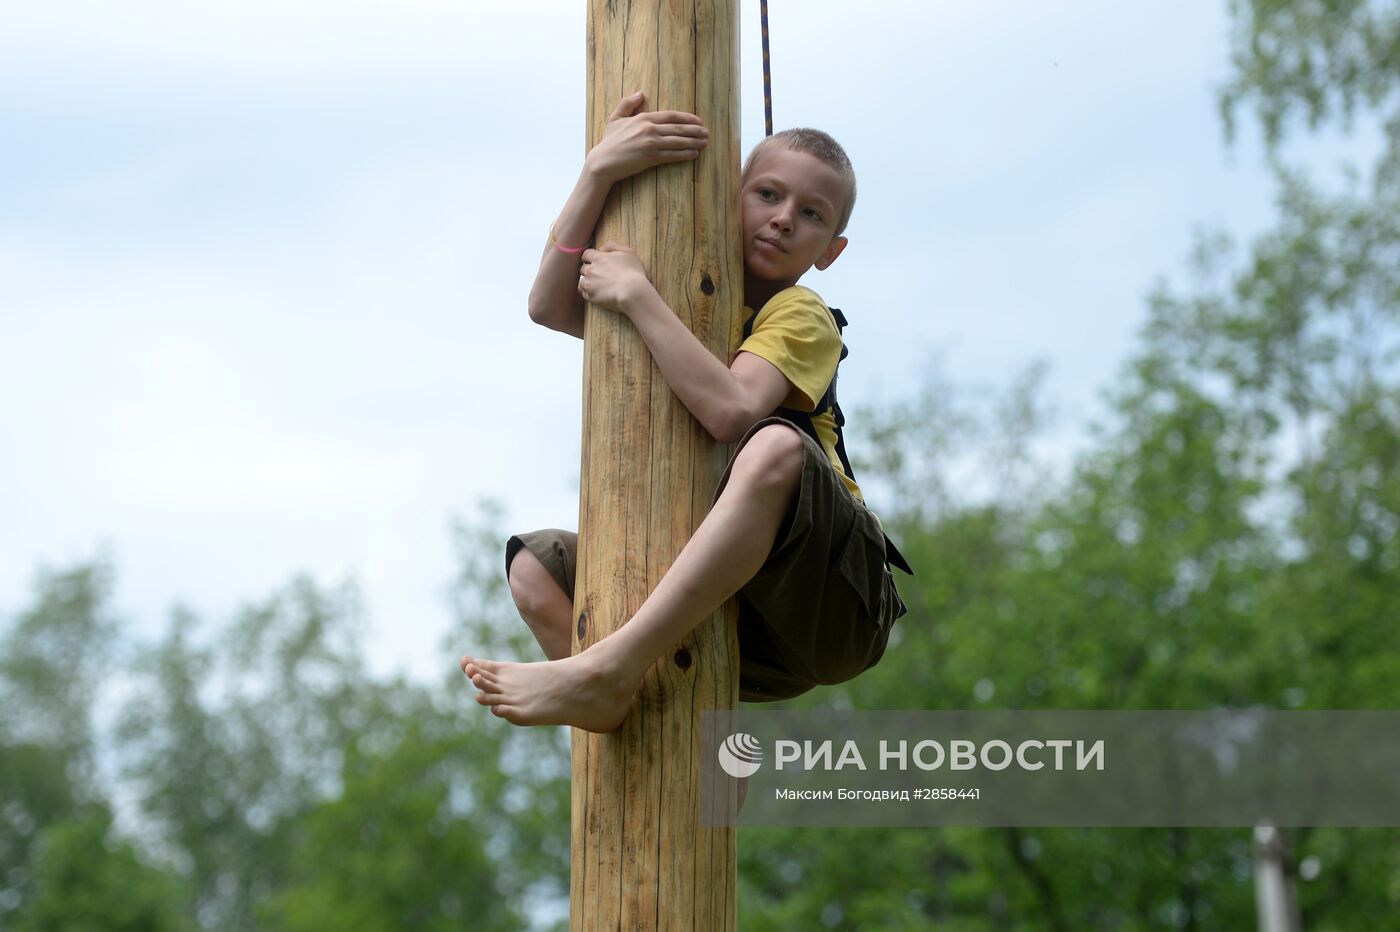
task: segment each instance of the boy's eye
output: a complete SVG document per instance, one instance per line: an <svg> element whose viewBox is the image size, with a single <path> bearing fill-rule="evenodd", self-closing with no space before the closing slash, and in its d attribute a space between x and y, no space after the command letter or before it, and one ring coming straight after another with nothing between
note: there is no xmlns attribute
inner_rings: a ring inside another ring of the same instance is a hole
<svg viewBox="0 0 1400 932"><path fill-rule="evenodd" d="M762 198L766 200L774 199L776 196L775 192L770 188L759 188L759 193Z"/></svg>
<svg viewBox="0 0 1400 932"><path fill-rule="evenodd" d="M812 208L806 208L803 212L808 218L817 221L821 221L822 217L818 211Z"/></svg>

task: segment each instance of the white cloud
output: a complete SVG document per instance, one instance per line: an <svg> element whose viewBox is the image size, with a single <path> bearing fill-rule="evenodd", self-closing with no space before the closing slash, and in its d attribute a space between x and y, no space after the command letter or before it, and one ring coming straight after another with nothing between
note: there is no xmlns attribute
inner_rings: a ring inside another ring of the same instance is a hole
<svg viewBox="0 0 1400 932"><path fill-rule="evenodd" d="M402 506L425 476L424 450L411 447L385 450L370 445L369 438L357 439L284 422L266 388L258 392L257 374L238 370L209 342L197 336L168 333L134 343L123 354L122 387L100 398L92 417L98 440L89 464L91 488L103 498L142 507L222 513L254 509L282 513L331 513L354 500L371 511Z"/></svg>
<svg viewBox="0 0 1400 932"><path fill-rule="evenodd" d="M0 60L9 61L9 68L77 65L99 71L117 67L128 73L149 74L171 71L196 80L229 77L267 89L289 80L371 75L386 69L418 76L524 59L532 48L571 40L582 24L582 6L575 3L488 4L439 0L357 0L346 2L307 0L293 4L256 0L234 3L188 3L175 0L138 0L116 4L93 0L56 0L7 9L6 30L0 34Z"/></svg>

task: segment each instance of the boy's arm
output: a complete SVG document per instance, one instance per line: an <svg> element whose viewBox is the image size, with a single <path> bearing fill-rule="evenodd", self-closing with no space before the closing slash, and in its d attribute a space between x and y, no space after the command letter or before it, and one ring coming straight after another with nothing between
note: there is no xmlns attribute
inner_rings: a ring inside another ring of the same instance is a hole
<svg viewBox="0 0 1400 932"><path fill-rule="evenodd" d="M610 242L601 249L586 250L578 289L591 302L623 312L637 328L668 384L710 435L722 443L736 442L753 424L772 413L792 391L792 385L776 366L757 355L739 352L730 368L714 357L666 304L652 286L638 257L628 248Z"/></svg>
<svg viewBox="0 0 1400 932"><path fill-rule="evenodd" d="M623 99L608 119L602 139L587 155L578 180L553 227L554 243L574 249L590 241L610 189L618 181L652 167L696 158L707 143L707 132L695 115L673 111L639 113L646 99L640 91ZM546 242L537 275L529 295L528 310L532 320L544 326L582 338L584 331L584 302L579 292L580 254L566 252Z"/></svg>

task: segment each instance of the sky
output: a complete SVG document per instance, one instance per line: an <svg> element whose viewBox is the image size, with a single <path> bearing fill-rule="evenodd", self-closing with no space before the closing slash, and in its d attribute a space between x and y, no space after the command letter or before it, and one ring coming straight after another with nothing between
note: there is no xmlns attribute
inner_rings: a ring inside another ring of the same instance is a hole
<svg viewBox="0 0 1400 932"><path fill-rule="evenodd" d="M182 2L50 0L8 8L0 35L0 546L0 623L30 605L37 570L108 556L116 572L114 608L135 638L158 638L178 603L215 626L303 571L325 586L355 579L365 600L371 669L437 679L452 661L441 649L455 560L449 528L489 497L504 504L509 529L577 525L582 343L530 324L524 304L546 231L576 177L584 150L585 3L392 0ZM1060 412L1051 453L1067 460L1129 351L1154 280L1180 275L1197 227L1220 228L1242 238L1269 225L1273 188L1251 133L1226 147L1214 94L1229 72L1225 3L1006 0L995 3L773 1L770 12L776 125L819 125L844 142L861 190L842 260L806 281L851 318L841 385L846 411L913 391L933 358L957 381L1002 385L1035 359L1050 364L1046 393ZM744 149L763 135L757 0L741 8Z"/></svg>

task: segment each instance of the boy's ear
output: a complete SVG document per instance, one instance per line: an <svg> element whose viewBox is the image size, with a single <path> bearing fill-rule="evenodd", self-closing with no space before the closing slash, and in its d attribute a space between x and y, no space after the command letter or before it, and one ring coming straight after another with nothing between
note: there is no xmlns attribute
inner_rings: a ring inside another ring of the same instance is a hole
<svg viewBox="0 0 1400 932"><path fill-rule="evenodd" d="M827 248L814 264L819 271L824 270L834 263L845 248L848 242L847 238L843 236L835 236Z"/></svg>

